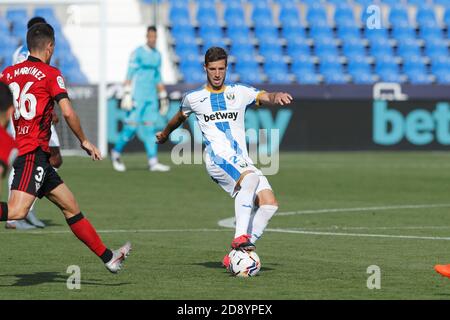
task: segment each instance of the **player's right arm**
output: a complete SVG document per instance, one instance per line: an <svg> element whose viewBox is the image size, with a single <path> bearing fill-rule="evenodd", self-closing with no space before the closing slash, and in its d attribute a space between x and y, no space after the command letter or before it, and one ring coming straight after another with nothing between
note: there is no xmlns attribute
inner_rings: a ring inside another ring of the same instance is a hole
<svg viewBox="0 0 450 320"><path fill-rule="evenodd" d="M157 142L158 144L162 144L166 142L171 133L181 125L188 117L181 109L180 111L175 114L173 118L169 121L167 125L163 131L157 133L156 136Z"/></svg>
<svg viewBox="0 0 450 320"><path fill-rule="evenodd" d="M102 160L100 152L86 137L81 126L80 120L76 112L74 111L70 101L68 98L62 98L58 103L61 108L63 117L64 117L68 125L80 142L81 147L90 155L93 160Z"/></svg>
<svg viewBox="0 0 450 320"><path fill-rule="evenodd" d="M138 53L137 55L138 50L136 50L130 55L128 66L126 78L124 85L124 91L120 106L123 110L129 111L129 110L133 109L134 105L134 104L131 91L132 91L132 80L136 72L139 68Z"/></svg>

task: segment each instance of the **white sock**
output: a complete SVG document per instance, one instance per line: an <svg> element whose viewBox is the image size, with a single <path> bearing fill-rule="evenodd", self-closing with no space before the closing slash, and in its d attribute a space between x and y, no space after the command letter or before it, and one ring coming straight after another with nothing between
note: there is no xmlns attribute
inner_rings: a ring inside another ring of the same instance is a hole
<svg viewBox="0 0 450 320"><path fill-rule="evenodd" d="M236 220L235 231L235 238L247 233L249 223L254 203L255 193L257 188L259 184L259 176L254 173L250 173L245 176L242 180L240 184L241 188L235 199L235 216Z"/></svg>
<svg viewBox="0 0 450 320"><path fill-rule="evenodd" d="M148 162L150 166L151 167L152 167L158 163L158 159L157 157L153 157L149 159Z"/></svg>
<svg viewBox="0 0 450 320"><path fill-rule="evenodd" d="M251 236L251 242L254 243L261 237L269 221L276 212L279 206L267 205L261 205L252 217L251 222L249 225L248 232Z"/></svg>

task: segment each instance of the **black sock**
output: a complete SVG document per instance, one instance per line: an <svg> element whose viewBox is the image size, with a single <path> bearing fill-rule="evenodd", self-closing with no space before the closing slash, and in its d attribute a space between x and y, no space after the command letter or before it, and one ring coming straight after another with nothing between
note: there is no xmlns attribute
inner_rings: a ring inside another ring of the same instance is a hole
<svg viewBox="0 0 450 320"><path fill-rule="evenodd" d="M7 221L8 219L8 204L5 202L0 202L0 221Z"/></svg>
<svg viewBox="0 0 450 320"><path fill-rule="evenodd" d="M101 260L105 263L109 262L112 259L113 255L113 254L111 250L107 248L104 253L100 256Z"/></svg>

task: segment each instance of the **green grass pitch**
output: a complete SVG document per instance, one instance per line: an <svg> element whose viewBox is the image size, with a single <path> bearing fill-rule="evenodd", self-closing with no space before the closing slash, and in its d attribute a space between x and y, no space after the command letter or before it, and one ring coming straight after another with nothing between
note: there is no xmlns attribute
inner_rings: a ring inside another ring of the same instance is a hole
<svg viewBox="0 0 450 320"><path fill-rule="evenodd" d="M154 173L146 171L146 160L143 154L125 155L124 159L129 169L125 174L114 172L108 159L95 163L86 158L66 157L60 172L63 179L75 194L83 212L98 230L105 243L114 249L130 239L134 248L122 273L111 275L93 254L71 234L57 208L45 199L38 202L37 209L39 217L49 224L46 229L33 232L23 232L0 229L0 299L235 299L242 297L249 299L450 299L450 280L435 273L432 267L437 263L450 263L450 154L437 152L359 152L331 153L283 153L280 158L280 172L269 178L280 204L279 214L273 218L267 231L256 246L263 266L257 277L244 279L231 277L219 264L234 234L234 230L217 225L219 220L232 217L234 204L230 197L210 180L203 165L175 165L170 173ZM69 290L66 286L69 265L79 265L81 272L81 290ZM369 265L378 265L381 271L381 289L368 290L367 284ZM169 163L169 154L162 154L162 163Z"/></svg>

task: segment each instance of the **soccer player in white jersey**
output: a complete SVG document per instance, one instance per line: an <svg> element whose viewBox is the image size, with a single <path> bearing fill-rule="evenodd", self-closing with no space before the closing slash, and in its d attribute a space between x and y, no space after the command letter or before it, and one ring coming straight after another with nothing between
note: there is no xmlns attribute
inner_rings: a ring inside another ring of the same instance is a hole
<svg viewBox="0 0 450 320"><path fill-rule="evenodd" d="M282 92L269 93L241 84L224 85L227 66L227 53L223 48L213 47L206 52L204 67L207 77L207 84L200 89L189 92L184 95L179 111L169 122L164 130L156 135L158 143L164 143L168 138L171 132L177 128L193 113L197 118L206 146L206 167L210 177L235 199L235 215L236 221L234 239L231 244L232 249L255 250L255 243L261 236L269 221L278 209L278 204L268 180L254 165L247 152L244 121L246 108L255 105L265 104L286 105L291 103L292 95ZM229 258L227 254L221 263L228 268Z"/></svg>
<svg viewBox="0 0 450 320"><path fill-rule="evenodd" d="M33 204L25 220L10 220L5 224L5 228L10 229L15 229L26 230L45 227L45 223L38 219L35 213L35 204ZM49 144L51 153L50 160L50 164L56 169L62 165L62 157L60 151L60 144L58 135L53 124L51 125L51 135ZM27 60L30 53L25 43L24 45L18 46L13 55L13 64L15 65ZM29 29L34 25L38 23L47 23L45 19L41 17L32 17L27 24L27 28ZM8 128L8 133L13 137L15 137L15 131L13 125L13 121L10 121ZM8 185L10 189L14 175L14 169L12 168L9 176ZM54 115L54 121L58 121L57 117Z"/></svg>

